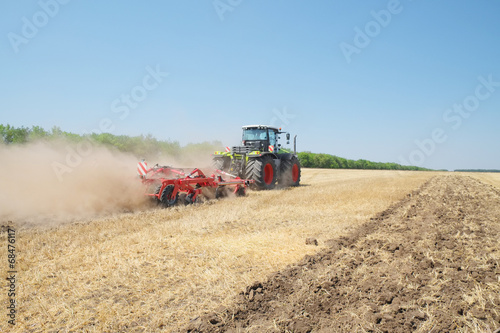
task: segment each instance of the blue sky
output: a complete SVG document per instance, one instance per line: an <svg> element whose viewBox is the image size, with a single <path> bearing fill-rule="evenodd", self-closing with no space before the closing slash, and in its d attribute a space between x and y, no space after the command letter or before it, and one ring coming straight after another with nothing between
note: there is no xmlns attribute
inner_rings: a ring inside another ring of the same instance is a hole
<svg viewBox="0 0 500 333"><path fill-rule="evenodd" d="M272 124L298 134L298 150L327 153L349 158L417 165L439 169L476 168L500 168L500 19L500 3L492 1L428 1L424 0L356 1L271 1L257 0L99 1L60 0L10 1L0 3L0 40L1 76L0 123L22 126L39 125L49 130L54 125L75 133L107 131L116 134L137 135L150 133L159 139L179 141L183 143L219 140L226 145L238 144L243 124Z"/></svg>

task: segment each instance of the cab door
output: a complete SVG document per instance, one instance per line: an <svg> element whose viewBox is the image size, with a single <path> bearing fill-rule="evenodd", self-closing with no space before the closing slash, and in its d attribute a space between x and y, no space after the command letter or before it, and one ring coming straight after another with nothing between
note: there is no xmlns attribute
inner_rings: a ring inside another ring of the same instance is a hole
<svg viewBox="0 0 500 333"><path fill-rule="evenodd" d="M268 130L269 134L269 145L273 147L273 151L275 151L277 150L276 141L276 132L270 129Z"/></svg>

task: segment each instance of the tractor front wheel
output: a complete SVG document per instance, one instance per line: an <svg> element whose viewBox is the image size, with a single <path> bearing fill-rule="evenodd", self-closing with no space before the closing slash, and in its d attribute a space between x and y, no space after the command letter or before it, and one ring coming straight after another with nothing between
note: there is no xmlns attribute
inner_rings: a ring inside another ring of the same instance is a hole
<svg viewBox="0 0 500 333"><path fill-rule="evenodd" d="M263 190L269 190L274 188L276 183L277 177L277 172L274 160L270 155L266 155L261 157L251 158L248 161L245 174L245 179L252 179L256 182L252 186L253 188Z"/></svg>
<svg viewBox="0 0 500 333"><path fill-rule="evenodd" d="M212 165L213 169L224 171L228 172L230 164L230 159L227 157L214 157L212 160Z"/></svg>

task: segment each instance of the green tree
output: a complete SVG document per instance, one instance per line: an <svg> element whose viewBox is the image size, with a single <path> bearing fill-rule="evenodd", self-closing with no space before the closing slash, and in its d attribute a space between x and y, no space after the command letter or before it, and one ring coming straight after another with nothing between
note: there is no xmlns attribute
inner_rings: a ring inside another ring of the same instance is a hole
<svg viewBox="0 0 500 333"><path fill-rule="evenodd" d="M47 138L49 134L46 130L39 126L32 126L32 127L29 133L28 140L31 141Z"/></svg>
<svg viewBox="0 0 500 333"><path fill-rule="evenodd" d="M29 129L24 127L16 128L8 124L6 125L1 125L0 130L1 135L3 142L8 144L15 143L24 143L28 141L29 131Z"/></svg>

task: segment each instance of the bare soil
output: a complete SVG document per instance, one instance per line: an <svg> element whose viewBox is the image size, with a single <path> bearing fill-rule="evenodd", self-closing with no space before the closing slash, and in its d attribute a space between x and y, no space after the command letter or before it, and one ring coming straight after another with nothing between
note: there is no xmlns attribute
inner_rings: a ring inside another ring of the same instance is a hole
<svg viewBox="0 0 500 333"><path fill-rule="evenodd" d="M271 276L265 281L253 283L236 296L234 305L192 320L189 326L182 330L189 332L446 332L452 331L492 332L500 328L500 193L497 188L470 177L459 175L435 176L404 199L376 216L347 236L327 241L329 247L317 254L307 256L299 262Z"/></svg>

